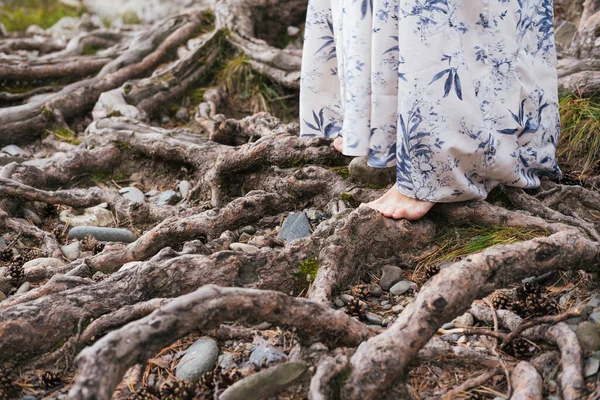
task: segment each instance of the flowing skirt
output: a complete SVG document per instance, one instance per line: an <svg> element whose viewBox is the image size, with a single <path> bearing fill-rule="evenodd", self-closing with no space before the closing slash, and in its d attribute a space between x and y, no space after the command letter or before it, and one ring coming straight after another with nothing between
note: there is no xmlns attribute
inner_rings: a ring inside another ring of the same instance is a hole
<svg viewBox="0 0 600 400"><path fill-rule="evenodd" d="M555 156L560 127L552 0L309 0L303 58L300 103L301 136L343 137L343 154L350 156L368 156L368 164L373 167L397 167L397 190L410 197L435 202L450 202L485 198L490 190L498 184L527 188L539 187L541 176L561 176Z"/></svg>

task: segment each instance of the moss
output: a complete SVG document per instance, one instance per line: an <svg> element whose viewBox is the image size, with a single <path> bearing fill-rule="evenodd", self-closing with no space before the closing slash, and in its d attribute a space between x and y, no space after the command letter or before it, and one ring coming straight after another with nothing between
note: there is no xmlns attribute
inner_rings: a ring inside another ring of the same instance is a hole
<svg viewBox="0 0 600 400"><path fill-rule="evenodd" d="M120 111L116 110L114 110L106 116L109 118L118 117L122 117L123 115Z"/></svg>
<svg viewBox="0 0 600 400"><path fill-rule="evenodd" d="M342 398L341 393L341 389L346 383L349 377L350 377L351 371L350 367L346 367L332 379L332 387L333 391L332 395L332 399L336 400L340 400Z"/></svg>
<svg viewBox="0 0 600 400"><path fill-rule="evenodd" d="M368 184L370 185L366 185L365 188L373 190L377 190L386 188L389 186L386 184L377 185L375 184Z"/></svg>
<svg viewBox="0 0 600 400"><path fill-rule="evenodd" d="M349 168L346 166L342 166L344 167L331 167L329 168L330 170L335 172L343 179L347 179L350 177Z"/></svg>
<svg viewBox="0 0 600 400"><path fill-rule="evenodd" d="M347 201L349 205L354 208L358 207L360 204L354 197L354 196L348 193L341 193L339 196L341 200Z"/></svg>
<svg viewBox="0 0 600 400"><path fill-rule="evenodd" d="M42 106L42 107L40 110L41 114L49 121L55 121L56 118L54 113L49 109L44 106Z"/></svg>
<svg viewBox="0 0 600 400"><path fill-rule="evenodd" d="M487 195L486 201L494 204L499 203L500 205L505 207L510 204L508 197L504 191L499 187L501 186L497 186L489 192L488 197Z"/></svg>
<svg viewBox="0 0 600 400"><path fill-rule="evenodd" d="M91 44L85 44L82 50L81 54L84 55L94 55L98 53L98 51L105 49L101 46L95 46Z"/></svg>
<svg viewBox="0 0 600 400"><path fill-rule="evenodd" d="M42 2L33 0L19 1L14 0L5 2L0 7L0 20L9 32L24 31L31 25L37 25L46 30L64 17L77 17L81 15L83 10L79 10L68 6L58 1L51 0Z"/></svg>
<svg viewBox="0 0 600 400"><path fill-rule="evenodd" d="M108 182L111 178L111 174L109 172L105 171L97 171L91 174L91 176L92 181L96 183L104 183Z"/></svg>
<svg viewBox="0 0 600 400"><path fill-rule="evenodd" d="M121 18L124 24L129 25L136 25L141 24L142 21L136 12L132 10L126 10L121 16Z"/></svg>
<svg viewBox="0 0 600 400"><path fill-rule="evenodd" d="M76 134L74 132L67 128L63 128L55 131L47 131L48 134L53 135L54 135L57 140L60 141L75 145L77 145L81 144L81 141L76 138Z"/></svg>
<svg viewBox="0 0 600 400"><path fill-rule="evenodd" d="M298 272L294 275L296 275L295 288L295 292L297 295L305 291L315 279L320 266L316 258L310 258L312 259L307 259L301 263Z"/></svg>
<svg viewBox="0 0 600 400"><path fill-rule="evenodd" d="M132 86L130 85L126 85L125 87L124 85L123 91L125 95L129 94L132 90Z"/></svg>
<svg viewBox="0 0 600 400"><path fill-rule="evenodd" d="M124 142L118 141L114 143L117 148L122 151L129 152L133 151L133 147L127 142Z"/></svg>

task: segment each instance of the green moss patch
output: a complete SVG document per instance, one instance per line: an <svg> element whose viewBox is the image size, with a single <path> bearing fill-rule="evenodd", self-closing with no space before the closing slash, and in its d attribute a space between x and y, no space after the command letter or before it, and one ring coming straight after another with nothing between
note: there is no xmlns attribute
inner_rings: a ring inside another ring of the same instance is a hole
<svg viewBox="0 0 600 400"><path fill-rule="evenodd" d="M26 0L24 1L10 0L5 2L0 8L0 20L9 32L26 31L29 26L33 25L37 25L46 30L64 17L78 17L82 14L82 10L67 6L58 1L50 0Z"/></svg>

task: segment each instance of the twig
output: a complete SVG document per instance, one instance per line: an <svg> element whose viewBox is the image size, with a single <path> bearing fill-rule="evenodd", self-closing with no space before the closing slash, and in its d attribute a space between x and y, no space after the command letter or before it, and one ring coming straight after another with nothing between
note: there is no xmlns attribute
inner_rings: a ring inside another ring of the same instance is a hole
<svg viewBox="0 0 600 400"><path fill-rule="evenodd" d="M490 379L502 371L503 367L498 367L489 370L481 375L470 379L464 382L458 386L447 392L444 397L445 400L449 400L457 398L459 395L469 391L482 385Z"/></svg>

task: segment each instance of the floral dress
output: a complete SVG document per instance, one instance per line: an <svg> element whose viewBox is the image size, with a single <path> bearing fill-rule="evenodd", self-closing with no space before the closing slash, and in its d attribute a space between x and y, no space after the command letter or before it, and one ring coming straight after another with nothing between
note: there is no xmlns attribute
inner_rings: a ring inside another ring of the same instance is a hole
<svg viewBox="0 0 600 400"><path fill-rule="evenodd" d="M560 130L552 0L309 0L305 36L300 99L301 136L343 137L343 154L350 156L368 156L368 164L373 167L397 167L397 189L407 196L433 202L450 202L485 198L490 190L498 184L527 188L538 187L541 176L561 176L555 155Z"/></svg>

